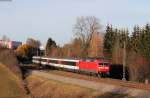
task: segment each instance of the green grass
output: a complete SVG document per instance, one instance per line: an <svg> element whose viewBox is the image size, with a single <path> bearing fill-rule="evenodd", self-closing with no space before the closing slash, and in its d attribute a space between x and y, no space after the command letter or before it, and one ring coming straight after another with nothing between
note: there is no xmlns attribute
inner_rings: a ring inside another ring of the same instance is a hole
<svg viewBox="0 0 150 98"><path fill-rule="evenodd" d="M21 96L22 92L20 91L22 91L20 86L19 85L19 79L11 72L5 67L1 65L0 66L0 98L23 98Z"/></svg>

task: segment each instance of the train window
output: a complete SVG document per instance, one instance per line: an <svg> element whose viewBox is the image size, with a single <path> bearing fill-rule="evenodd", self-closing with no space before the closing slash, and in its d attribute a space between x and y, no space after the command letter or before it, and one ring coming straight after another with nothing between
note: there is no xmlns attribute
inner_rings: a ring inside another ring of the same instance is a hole
<svg viewBox="0 0 150 98"><path fill-rule="evenodd" d="M33 58L33 60L40 61L41 61L41 58Z"/></svg>
<svg viewBox="0 0 150 98"><path fill-rule="evenodd" d="M35 60L40 60L40 58L32 58Z"/></svg>
<svg viewBox="0 0 150 98"><path fill-rule="evenodd" d="M43 62L47 62L47 59L42 59L41 61Z"/></svg>
<svg viewBox="0 0 150 98"><path fill-rule="evenodd" d="M110 64L108 63L99 63L100 66L108 66Z"/></svg>
<svg viewBox="0 0 150 98"><path fill-rule="evenodd" d="M52 63L56 63L57 65L58 61L56 60L49 60L51 64Z"/></svg>
<svg viewBox="0 0 150 98"><path fill-rule="evenodd" d="M61 61L62 64L67 65L76 66L76 62L66 61Z"/></svg>

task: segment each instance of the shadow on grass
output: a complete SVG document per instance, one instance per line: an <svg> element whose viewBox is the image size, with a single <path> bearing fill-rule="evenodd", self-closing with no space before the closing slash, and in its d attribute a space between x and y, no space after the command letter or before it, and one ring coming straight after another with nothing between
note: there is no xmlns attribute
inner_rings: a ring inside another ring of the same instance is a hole
<svg viewBox="0 0 150 98"><path fill-rule="evenodd" d="M126 94L122 94L110 93L104 93L104 94L97 96L93 97L96 98L135 98L133 97L132 97Z"/></svg>

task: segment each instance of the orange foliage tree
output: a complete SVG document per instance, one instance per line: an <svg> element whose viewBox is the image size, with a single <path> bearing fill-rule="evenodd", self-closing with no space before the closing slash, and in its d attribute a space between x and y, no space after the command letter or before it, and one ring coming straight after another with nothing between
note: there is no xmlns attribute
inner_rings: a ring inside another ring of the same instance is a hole
<svg viewBox="0 0 150 98"><path fill-rule="evenodd" d="M29 49L30 47L26 44L24 44L20 46L15 50L17 51L15 51L18 57L27 58L28 58L29 53Z"/></svg>
<svg viewBox="0 0 150 98"><path fill-rule="evenodd" d="M99 57L103 55L103 38L100 33L96 32L95 31L92 35L91 41L89 47L89 52L88 56L91 57Z"/></svg>

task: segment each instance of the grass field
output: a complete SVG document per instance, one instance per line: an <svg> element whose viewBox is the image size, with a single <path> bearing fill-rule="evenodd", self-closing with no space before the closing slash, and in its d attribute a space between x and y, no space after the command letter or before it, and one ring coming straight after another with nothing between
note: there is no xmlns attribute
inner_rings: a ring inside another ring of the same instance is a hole
<svg viewBox="0 0 150 98"><path fill-rule="evenodd" d="M0 65L0 98L22 98L26 96L24 95L23 94L23 90L21 88L20 84L20 80L17 78L19 77L17 77L8 69L4 66L2 65Z"/></svg>
<svg viewBox="0 0 150 98"><path fill-rule="evenodd" d="M27 78L29 88L31 92L32 96L41 98L134 98L127 95L125 95L110 93L102 93L91 89L85 88L79 86L67 84L56 81L44 79L39 77L35 76L32 75Z"/></svg>

